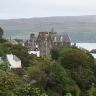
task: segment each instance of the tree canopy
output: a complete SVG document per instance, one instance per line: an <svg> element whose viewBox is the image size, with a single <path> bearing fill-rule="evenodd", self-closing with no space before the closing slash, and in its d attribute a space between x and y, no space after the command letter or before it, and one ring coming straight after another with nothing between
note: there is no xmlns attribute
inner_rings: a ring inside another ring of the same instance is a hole
<svg viewBox="0 0 96 96"><path fill-rule="evenodd" d="M1 40L4 32L2 28L0 26L0 38Z"/></svg>
<svg viewBox="0 0 96 96"><path fill-rule="evenodd" d="M81 65L83 67L87 67L87 60L88 56L83 52L77 49L72 48L74 49L70 48L71 49L68 49L61 51L59 59L60 63L61 61L62 66L65 66L63 67L71 70L76 70L80 69Z"/></svg>
<svg viewBox="0 0 96 96"><path fill-rule="evenodd" d="M51 51L51 58L49 57L44 56L42 57L36 57L35 55L29 54L28 53L28 48L25 47L20 44L16 44L12 45L12 44L8 42L3 42L5 43L0 43L0 56L3 60L4 62L0 64L0 96L44 96L88 96L95 96L96 88L96 61L92 56L87 50L81 48L77 48L76 46L71 47L67 49L63 49L61 50L54 48ZM23 75L18 73L22 71L17 72L17 69L14 69L10 70L9 66L11 65L7 62L6 61L6 54L13 54L20 58L22 63L22 66L24 71ZM35 84L34 82L35 80Z"/></svg>

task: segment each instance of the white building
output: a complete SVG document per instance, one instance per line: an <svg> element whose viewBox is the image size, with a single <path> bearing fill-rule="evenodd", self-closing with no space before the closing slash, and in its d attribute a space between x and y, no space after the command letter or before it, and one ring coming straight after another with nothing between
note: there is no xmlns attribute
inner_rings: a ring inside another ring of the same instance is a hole
<svg viewBox="0 0 96 96"><path fill-rule="evenodd" d="M12 54L7 54L7 58L11 66L9 67L12 68L21 68L21 60L16 56Z"/></svg>
<svg viewBox="0 0 96 96"><path fill-rule="evenodd" d="M36 54L37 57L40 57L40 52L37 46L35 46L37 47L33 46L29 48L29 52L27 53L32 54Z"/></svg>

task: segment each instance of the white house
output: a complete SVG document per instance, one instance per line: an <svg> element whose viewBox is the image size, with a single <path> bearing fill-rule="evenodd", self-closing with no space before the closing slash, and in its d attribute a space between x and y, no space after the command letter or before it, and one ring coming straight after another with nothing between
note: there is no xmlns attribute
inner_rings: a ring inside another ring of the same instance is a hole
<svg viewBox="0 0 96 96"><path fill-rule="evenodd" d="M12 54L7 54L7 58L11 66L9 67L12 68L21 68L21 60L16 56Z"/></svg>
<svg viewBox="0 0 96 96"><path fill-rule="evenodd" d="M27 53L32 54L36 54L37 57L40 57L40 52L38 47L36 46L37 47L33 46L29 48L29 52Z"/></svg>

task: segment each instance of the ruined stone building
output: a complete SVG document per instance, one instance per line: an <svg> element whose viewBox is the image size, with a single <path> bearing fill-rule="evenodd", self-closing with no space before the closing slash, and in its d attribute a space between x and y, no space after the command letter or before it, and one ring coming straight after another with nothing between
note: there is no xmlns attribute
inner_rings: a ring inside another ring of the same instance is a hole
<svg viewBox="0 0 96 96"><path fill-rule="evenodd" d="M62 48L66 48L70 47L70 39L68 35L69 34L64 34L60 35L62 34L58 34L55 32L54 31L52 28L51 32L39 32L38 36L36 38L34 34L30 34L30 38L31 39L27 40L27 46L29 47L36 46L37 45L40 51L40 56L45 56L43 55L47 56L50 56L50 49L54 46L58 47L59 49Z"/></svg>

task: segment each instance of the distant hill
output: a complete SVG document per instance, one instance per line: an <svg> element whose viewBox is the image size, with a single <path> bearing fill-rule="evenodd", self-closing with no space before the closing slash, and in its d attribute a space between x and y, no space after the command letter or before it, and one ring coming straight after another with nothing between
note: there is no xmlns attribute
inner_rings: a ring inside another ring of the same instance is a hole
<svg viewBox="0 0 96 96"><path fill-rule="evenodd" d="M60 16L50 17L38 18L22 19L14 19L4 20L0 20L0 25L4 30L4 37L9 38L10 38L11 35L11 38L27 38L25 39L29 38L30 33L34 33L36 34L41 31L50 31L53 26L54 30L55 31L61 34L62 33L64 34L65 33L69 34L70 38L72 42L96 42L96 16L94 15L92 16Z"/></svg>

